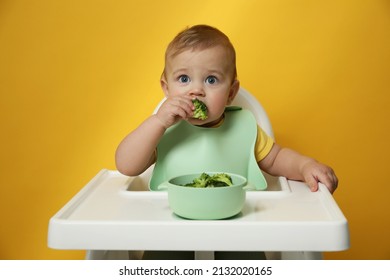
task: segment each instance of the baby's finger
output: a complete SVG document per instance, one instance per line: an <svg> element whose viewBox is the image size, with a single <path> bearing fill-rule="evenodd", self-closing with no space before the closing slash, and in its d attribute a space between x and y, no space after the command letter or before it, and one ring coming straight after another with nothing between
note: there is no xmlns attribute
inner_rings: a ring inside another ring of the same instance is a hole
<svg viewBox="0 0 390 280"><path fill-rule="evenodd" d="M318 180L312 175L310 175L305 178L305 181L309 187L312 192L316 192L318 189Z"/></svg>
<svg viewBox="0 0 390 280"><path fill-rule="evenodd" d="M175 105L179 107L183 110L185 111L187 116L192 116L194 108L194 106L192 102L191 98L189 98L185 96L178 96L175 101Z"/></svg>
<svg viewBox="0 0 390 280"><path fill-rule="evenodd" d="M338 186L338 178L337 177L333 172L332 176L334 184L334 189L336 190Z"/></svg>
<svg viewBox="0 0 390 280"><path fill-rule="evenodd" d="M328 173L324 174L321 174L318 179L320 180L318 181L325 185L330 192L331 193L333 193L335 191L336 187L336 183L335 178L334 179L333 173Z"/></svg>

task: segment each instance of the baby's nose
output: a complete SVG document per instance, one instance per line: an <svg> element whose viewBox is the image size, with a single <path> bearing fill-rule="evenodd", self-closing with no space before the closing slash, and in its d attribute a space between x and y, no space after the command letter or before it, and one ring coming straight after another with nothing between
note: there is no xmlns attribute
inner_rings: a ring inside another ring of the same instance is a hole
<svg viewBox="0 0 390 280"><path fill-rule="evenodd" d="M192 96L196 96L194 97L201 96L205 96L204 90L200 87L196 87L196 88L191 89L190 94Z"/></svg>

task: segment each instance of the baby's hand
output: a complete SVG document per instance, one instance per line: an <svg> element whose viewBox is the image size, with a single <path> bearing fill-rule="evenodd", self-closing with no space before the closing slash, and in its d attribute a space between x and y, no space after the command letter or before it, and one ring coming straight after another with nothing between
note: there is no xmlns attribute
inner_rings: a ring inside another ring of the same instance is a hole
<svg viewBox="0 0 390 280"><path fill-rule="evenodd" d="M175 96L171 97L168 97L160 107L156 115L161 122L165 128L168 128L176 123L180 120L187 119L193 115L194 106L192 100L190 96Z"/></svg>
<svg viewBox="0 0 390 280"><path fill-rule="evenodd" d="M332 194L335 191L338 185L338 179L335 174L332 168L321 163L317 162L313 160L306 163L302 168L302 174L306 183L309 185L310 189L314 192L318 190L318 183L320 182L324 184Z"/></svg>

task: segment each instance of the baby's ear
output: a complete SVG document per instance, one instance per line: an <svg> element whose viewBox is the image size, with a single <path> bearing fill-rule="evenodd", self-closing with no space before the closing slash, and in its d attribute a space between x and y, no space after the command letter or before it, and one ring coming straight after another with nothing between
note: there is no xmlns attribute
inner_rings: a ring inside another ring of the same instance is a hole
<svg viewBox="0 0 390 280"><path fill-rule="evenodd" d="M166 97L168 97L169 93L168 89L168 85L164 77L163 76L160 80L160 84L163 91Z"/></svg>
<svg viewBox="0 0 390 280"><path fill-rule="evenodd" d="M236 96L239 90L240 86L240 82L237 80L235 80L232 84L230 88L229 94L227 102L227 105L230 105Z"/></svg>

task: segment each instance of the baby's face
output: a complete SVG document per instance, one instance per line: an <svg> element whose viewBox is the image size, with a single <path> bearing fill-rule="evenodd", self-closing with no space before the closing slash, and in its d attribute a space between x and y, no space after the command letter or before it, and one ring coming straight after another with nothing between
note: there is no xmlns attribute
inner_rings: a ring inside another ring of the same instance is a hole
<svg viewBox="0 0 390 280"><path fill-rule="evenodd" d="M165 81L166 85L165 93L169 96L182 95L191 98L196 98L205 103L208 109L208 118L204 121L196 119L190 119L191 124L199 125L216 122L220 119L224 111L226 105L230 104L238 89L238 82L233 80L234 66L228 58L226 50L221 45L203 50L197 50L193 51L189 50L183 52L170 59L166 62L165 75Z"/></svg>

